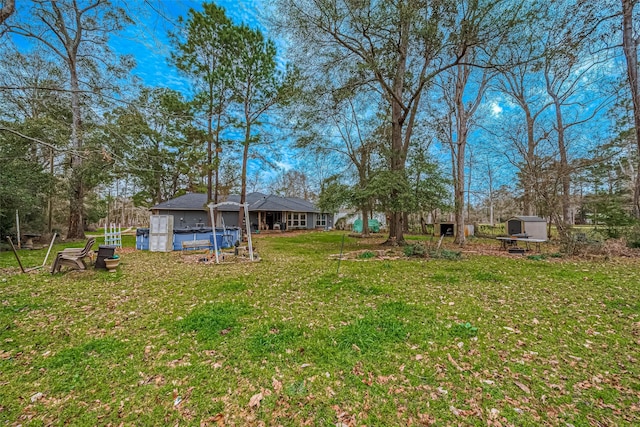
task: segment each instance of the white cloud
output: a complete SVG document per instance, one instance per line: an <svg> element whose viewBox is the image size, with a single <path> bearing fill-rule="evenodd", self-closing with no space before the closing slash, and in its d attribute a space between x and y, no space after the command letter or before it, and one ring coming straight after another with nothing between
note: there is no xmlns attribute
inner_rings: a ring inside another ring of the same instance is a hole
<svg viewBox="0 0 640 427"><path fill-rule="evenodd" d="M279 167L277 168L279 168L285 171L287 171L293 168L295 166L293 165L287 161L278 161L274 163Z"/></svg>

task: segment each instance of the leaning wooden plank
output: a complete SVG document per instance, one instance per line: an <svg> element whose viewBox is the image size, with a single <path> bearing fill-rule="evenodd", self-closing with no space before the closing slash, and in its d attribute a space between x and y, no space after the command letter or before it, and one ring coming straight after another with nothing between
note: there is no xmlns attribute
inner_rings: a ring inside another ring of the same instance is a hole
<svg viewBox="0 0 640 427"><path fill-rule="evenodd" d="M10 244L14 254L17 260L19 265L22 272L23 273L25 273L26 272L22 264L18 254L14 245L10 237L8 236L7 235L7 240L8 240Z"/></svg>

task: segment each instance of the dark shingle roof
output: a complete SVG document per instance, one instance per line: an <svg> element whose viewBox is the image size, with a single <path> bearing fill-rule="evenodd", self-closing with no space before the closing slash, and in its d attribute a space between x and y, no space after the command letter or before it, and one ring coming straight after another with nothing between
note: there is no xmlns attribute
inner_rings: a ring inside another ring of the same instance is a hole
<svg viewBox="0 0 640 427"><path fill-rule="evenodd" d="M319 210L311 203L305 200L298 198L289 198L272 195L270 195L250 205L249 210L254 211L281 211L304 212L314 212L319 213Z"/></svg>
<svg viewBox="0 0 640 427"><path fill-rule="evenodd" d="M319 211L313 204L303 199L297 198L288 198L272 195L267 195L257 192L247 194L246 200L249 205L249 211L281 211L304 212L314 212L318 213ZM196 193L189 193L161 203L150 208L160 210L207 210L206 201L207 199L206 194ZM233 205L221 205L218 209L222 211L235 211L239 208ZM224 201L239 203L240 195L229 195Z"/></svg>
<svg viewBox="0 0 640 427"><path fill-rule="evenodd" d="M189 193L158 204L149 209L168 210L206 210L206 204L207 198L206 194L194 193Z"/></svg>

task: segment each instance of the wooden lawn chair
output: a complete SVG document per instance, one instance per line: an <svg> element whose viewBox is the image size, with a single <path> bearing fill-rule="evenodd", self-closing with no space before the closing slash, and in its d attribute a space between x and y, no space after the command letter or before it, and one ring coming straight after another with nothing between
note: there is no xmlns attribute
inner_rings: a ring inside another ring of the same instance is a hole
<svg viewBox="0 0 640 427"><path fill-rule="evenodd" d="M90 255L91 249L96 239L92 237L88 239L84 247L85 248L68 248L58 252L55 260L52 266L51 271L52 274L59 271L63 265L69 266L73 269L86 270L87 266L84 259Z"/></svg>

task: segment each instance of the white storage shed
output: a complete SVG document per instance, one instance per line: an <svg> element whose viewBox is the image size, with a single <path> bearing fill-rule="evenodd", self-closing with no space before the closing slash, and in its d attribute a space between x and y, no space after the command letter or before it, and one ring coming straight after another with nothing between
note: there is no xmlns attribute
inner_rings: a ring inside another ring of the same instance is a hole
<svg viewBox="0 0 640 427"><path fill-rule="evenodd" d="M547 221L543 218L535 216L516 216L507 220L506 225L506 231L509 236L521 237L525 237L533 239L537 239L548 240L547 229Z"/></svg>

